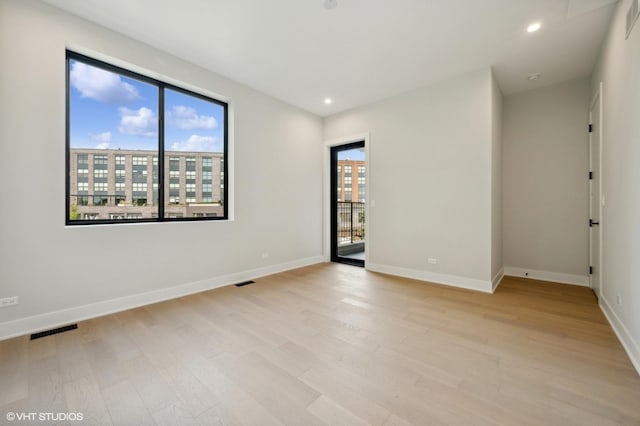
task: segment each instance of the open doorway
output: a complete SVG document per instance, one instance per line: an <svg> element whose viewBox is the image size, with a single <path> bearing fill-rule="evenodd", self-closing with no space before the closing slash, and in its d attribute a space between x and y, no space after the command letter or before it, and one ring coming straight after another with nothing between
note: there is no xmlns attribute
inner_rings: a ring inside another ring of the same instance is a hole
<svg viewBox="0 0 640 426"><path fill-rule="evenodd" d="M361 141L352 143L331 147L330 155L331 213L331 261L360 266L365 266L365 231L366 217L365 213L366 191L366 170L365 141Z"/></svg>

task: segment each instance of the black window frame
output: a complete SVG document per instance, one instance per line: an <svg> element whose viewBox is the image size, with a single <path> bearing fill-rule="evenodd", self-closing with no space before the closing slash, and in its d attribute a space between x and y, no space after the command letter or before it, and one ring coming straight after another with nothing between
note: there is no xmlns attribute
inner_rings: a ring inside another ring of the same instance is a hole
<svg viewBox="0 0 640 426"><path fill-rule="evenodd" d="M140 223L182 222L219 221L225 221L229 220L228 191L228 136L229 108L228 103L215 98L144 75L67 49L65 53L65 76L66 82L65 130L65 225L69 226L88 225L110 225ZM72 60L125 76L158 87L158 148L156 154L158 158L158 186L157 190L158 204L157 217L121 220L101 219L80 219L70 220L71 206L70 202L71 196L70 190L71 152L70 130L71 126L70 113L70 64ZM223 216L169 217L165 217L165 177L169 181L165 173L164 129L165 121L164 91L167 89L171 90L216 104L223 108L223 161L224 185L222 189L223 211Z"/></svg>

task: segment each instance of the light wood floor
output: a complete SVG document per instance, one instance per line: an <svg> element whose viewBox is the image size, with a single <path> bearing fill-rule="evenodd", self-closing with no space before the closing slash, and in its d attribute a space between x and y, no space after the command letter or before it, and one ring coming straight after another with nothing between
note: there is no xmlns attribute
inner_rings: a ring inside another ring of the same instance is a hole
<svg viewBox="0 0 640 426"><path fill-rule="evenodd" d="M640 380L588 288L506 278L493 296L376 274L345 265L324 264L258 279L256 285L229 287L79 323L79 329L32 341L25 337L0 342L0 425L8 412L82 412L85 421L70 424L207 424L379 425L434 424L585 425L640 424Z"/></svg>

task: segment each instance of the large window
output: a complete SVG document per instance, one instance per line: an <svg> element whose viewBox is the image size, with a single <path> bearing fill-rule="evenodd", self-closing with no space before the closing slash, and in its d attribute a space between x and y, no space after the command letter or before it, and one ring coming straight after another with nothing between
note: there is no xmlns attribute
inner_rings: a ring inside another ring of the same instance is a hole
<svg viewBox="0 0 640 426"><path fill-rule="evenodd" d="M73 52L67 51L67 143L66 224L72 224L206 220L219 220L228 218L226 179L227 173L227 103L171 85Z"/></svg>

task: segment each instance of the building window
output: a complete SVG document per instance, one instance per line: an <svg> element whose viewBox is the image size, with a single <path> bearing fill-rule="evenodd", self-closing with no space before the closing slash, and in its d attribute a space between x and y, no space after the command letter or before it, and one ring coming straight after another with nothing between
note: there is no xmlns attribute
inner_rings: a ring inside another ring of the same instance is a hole
<svg viewBox="0 0 640 426"><path fill-rule="evenodd" d="M214 216L217 214L215 213L199 213L197 212L192 214L194 215L192 216L197 217L205 217Z"/></svg>
<svg viewBox="0 0 640 426"><path fill-rule="evenodd" d="M132 190L135 192L145 192L146 194L147 188L147 183L133 183Z"/></svg>
<svg viewBox="0 0 640 426"><path fill-rule="evenodd" d="M109 202L109 198L106 196L94 196L93 199L93 205L96 206L108 206Z"/></svg>
<svg viewBox="0 0 640 426"><path fill-rule="evenodd" d="M140 219L143 217L141 213L125 213L120 212L116 213L110 213L108 217L112 220L129 219Z"/></svg>
<svg viewBox="0 0 640 426"><path fill-rule="evenodd" d="M147 164L147 157L145 156L133 156L132 159L132 165L137 166L146 166Z"/></svg>
<svg viewBox="0 0 640 426"><path fill-rule="evenodd" d="M133 172L133 178L135 179L137 178L146 180L146 175L147 177L148 171L145 169L135 169L134 167Z"/></svg>
<svg viewBox="0 0 640 426"><path fill-rule="evenodd" d="M101 223L116 223L120 221L151 221L228 219L225 183L227 174L226 164L228 136L227 127L228 104L216 99L143 75L72 52L67 50L67 151L66 224ZM197 207L198 216L190 210L189 204L206 203L211 204ZM132 205L144 207L132 214L127 211ZM106 82L100 90L96 89L96 82ZM198 191L199 185L208 185L205 190Z"/></svg>

